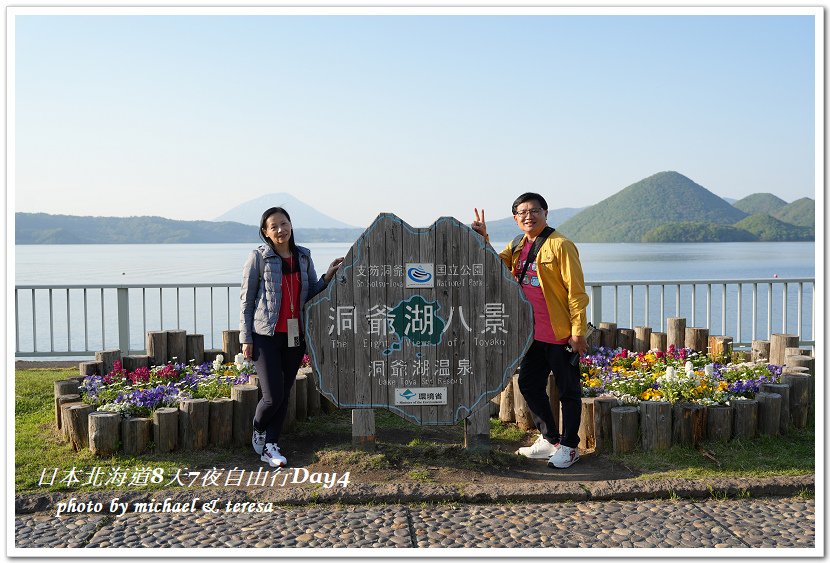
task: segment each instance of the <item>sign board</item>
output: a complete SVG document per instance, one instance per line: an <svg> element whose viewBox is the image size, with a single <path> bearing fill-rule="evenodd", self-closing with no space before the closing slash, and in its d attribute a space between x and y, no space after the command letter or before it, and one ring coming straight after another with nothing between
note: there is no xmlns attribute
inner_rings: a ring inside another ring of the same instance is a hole
<svg viewBox="0 0 830 563"><path fill-rule="evenodd" d="M306 305L305 317L308 351L321 393L341 408L384 408L421 425L452 425L482 407L505 386L532 342L533 327L531 307L515 279L489 244L467 226L450 217L442 217L428 228L413 228L392 214L380 214L349 250L335 279Z"/></svg>

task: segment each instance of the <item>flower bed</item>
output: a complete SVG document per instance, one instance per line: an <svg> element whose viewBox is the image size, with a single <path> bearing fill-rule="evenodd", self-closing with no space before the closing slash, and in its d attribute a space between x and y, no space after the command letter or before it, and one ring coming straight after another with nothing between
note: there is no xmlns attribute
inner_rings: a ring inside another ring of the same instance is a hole
<svg viewBox="0 0 830 563"><path fill-rule="evenodd" d="M142 453L152 441L157 452L164 453L178 449L197 450L210 445L220 447L245 444L249 441L259 393L254 366L239 353L232 363L224 364L222 355L217 355L214 362L181 364L174 361L163 365L126 370L121 361L113 361L113 369L105 375L88 375L80 382L62 381L55 387L56 423L64 438L77 450L87 447L97 455L109 455L120 447L132 454ZM297 385L292 388L288 414L290 420L304 420L310 408L319 414L320 403L313 400L316 389L308 384L305 374L298 374ZM307 367L309 363L307 355L300 367Z"/></svg>
<svg viewBox="0 0 830 563"><path fill-rule="evenodd" d="M635 405L642 401L667 401L671 403L686 402L704 405L727 405L736 400L752 399L764 383L779 383L783 366L764 363L717 363L714 359L687 348L677 348L670 346L667 352L654 351L646 353L635 353L625 349L598 348L582 358L580 365L584 397L607 395L616 396L621 403Z"/></svg>
<svg viewBox="0 0 830 563"><path fill-rule="evenodd" d="M231 386L247 383L250 376L256 373L253 365L238 354L233 363L223 364L224 357L219 355L213 363L193 364L170 363L150 368L143 367L131 372L123 369L121 362L116 360L114 370L104 376L94 375L85 377L80 387L82 400L99 411L118 413L125 417L150 417L153 411L162 407L177 407L182 400L201 398L210 400L222 397L231 397Z"/></svg>

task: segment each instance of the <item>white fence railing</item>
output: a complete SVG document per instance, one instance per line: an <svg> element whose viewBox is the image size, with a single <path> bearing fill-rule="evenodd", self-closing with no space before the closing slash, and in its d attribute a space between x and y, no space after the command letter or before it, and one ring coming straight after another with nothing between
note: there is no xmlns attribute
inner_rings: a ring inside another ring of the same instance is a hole
<svg viewBox="0 0 830 563"><path fill-rule="evenodd" d="M669 317L683 317L687 319L687 326L708 328L712 334L732 336L735 346L748 347L753 339L767 339L774 333L797 334L803 345L814 345L815 335L815 283L813 278L798 278L786 279L721 280L589 282L589 319L596 324L601 321L615 322L621 327L649 326L654 330L665 331L665 319Z"/></svg>
<svg viewBox="0 0 830 563"><path fill-rule="evenodd" d="M135 354L145 352L145 333L152 330L181 329L205 335L205 348L220 348L222 330L238 328L239 308L239 284L203 284L114 285L23 285L15 287L16 357L87 357L99 350L118 348L124 353ZM591 300L588 310L588 319L596 324L601 321L616 322L619 327L651 326L655 331L664 329L666 317L686 317L688 326L709 328L711 333L733 337L736 346L748 346L753 339L767 339L774 333L797 334L803 345L813 345L815 328L815 283L813 278L792 279L624 281L590 282L586 283Z"/></svg>
<svg viewBox="0 0 830 563"><path fill-rule="evenodd" d="M199 284L114 285L23 285L15 287L16 357L89 357L99 350L118 348L124 353L136 354L145 352L145 333L152 330L183 329L191 333L205 334L205 348L221 348L221 334L223 330L239 328L239 284Z"/></svg>

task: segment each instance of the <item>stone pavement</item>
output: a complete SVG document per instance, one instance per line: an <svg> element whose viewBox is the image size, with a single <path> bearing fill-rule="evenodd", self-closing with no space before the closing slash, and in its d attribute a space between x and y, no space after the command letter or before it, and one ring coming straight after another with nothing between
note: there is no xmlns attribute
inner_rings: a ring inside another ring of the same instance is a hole
<svg viewBox="0 0 830 563"><path fill-rule="evenodd" d="M273 513L159 514L126 514L120 517L100 515L55 517L51 512L18 515L15 520L15 543L17 548L323 548L383 547L388 548L469 548L498 547L521 548L800 548L816 548L814 499L776 497L763 499L703 500L592 501L584 502L409 505L405 504L276 506Z"/></svg>
<svg viewBox="0 0 830 563"><path fill-rule="evenodd" d="M23 555L31 548L220 548L348 548L371 547L477 548L486 547L536 548L798 548L800 553L818 556L816 536L816 504L812 496L815 486L813 475L774 478L646 481L632 479L592 482L538 482L519 485L463 485L409 484L383 485L352 483L345 487L209 488L174 490L31 494L16 496L14 543L16 554ZM56 514L56 505L72 496L80 503L100 503L104 508L99 514ZM191 512L172 510L160 513L134 512L135 502L164 502ZM130 507L122 514L109 512L108 505L116 496ZM266 512L232 512L233 507L263 508ZM203 503L219 499L206 512Z"/></svg>

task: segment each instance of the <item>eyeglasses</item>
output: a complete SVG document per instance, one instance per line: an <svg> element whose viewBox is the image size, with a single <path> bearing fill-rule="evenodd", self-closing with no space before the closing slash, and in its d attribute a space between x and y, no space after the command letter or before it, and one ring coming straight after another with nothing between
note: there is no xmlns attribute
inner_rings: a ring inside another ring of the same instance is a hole
<svg viewBox="0 0 830 563"><path fill-rule="evenodd" d="M538 207L537 208L533 208L526 210L518 211L514 214L519 217L525 217L529 214L535 216L541 215L543 209Z"/></svg>

